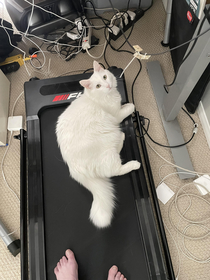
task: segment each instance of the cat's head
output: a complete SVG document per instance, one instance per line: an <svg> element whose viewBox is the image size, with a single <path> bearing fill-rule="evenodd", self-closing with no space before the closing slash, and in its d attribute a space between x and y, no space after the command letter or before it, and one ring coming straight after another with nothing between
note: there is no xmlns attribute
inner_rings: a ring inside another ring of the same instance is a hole
<svg viewBox="0 0 210 280"><path fill-rule="evenodd" d="M117 85L117 81L114 75L109 71L105 69L96 61L94 61L93 64L94 72L90 78L85 80L81 80L80 83L81 85L89 91L91 91L95 93L99 93L108 94L114 87L115 89Z"/></svg>

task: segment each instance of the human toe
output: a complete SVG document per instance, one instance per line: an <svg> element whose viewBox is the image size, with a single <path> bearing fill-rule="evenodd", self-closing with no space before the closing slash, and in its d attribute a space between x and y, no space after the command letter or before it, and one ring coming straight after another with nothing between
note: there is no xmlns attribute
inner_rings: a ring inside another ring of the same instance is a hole
<svg viewBox="0 0 210 280"><path fill-rule="evenodd" d="M119 268L115 265L113 265L109 270L108 276L108 280L114 280L116 275L117 275L118 269Z"/></svg>
<svg viewBox="0 0 210 280"><path fill-rule="evenodd" d="M65 256L64 255L60 261L61 265L65 265L67 262L67 260Z"/></svg>
<svg viewBox="0 0 210 280"><path fill-rule="evenodd" d="M72 251L69 249L67 249L65 253L66 257L69 259L74 259L75 258L74 255L73 251Z"/></svg>
<svg viewBox="0 0 210 280"><path fill-rule="evenodd" d="M121 275L123 275L119 272L118 272L115 277L115 280L121 280Z"/></svg>
<svg viewBox="0 0 210 280"><path fill-rule="evenodd" d="M54 273L57 275L59 271L58 267L56 266L54 269Z"/></svg>

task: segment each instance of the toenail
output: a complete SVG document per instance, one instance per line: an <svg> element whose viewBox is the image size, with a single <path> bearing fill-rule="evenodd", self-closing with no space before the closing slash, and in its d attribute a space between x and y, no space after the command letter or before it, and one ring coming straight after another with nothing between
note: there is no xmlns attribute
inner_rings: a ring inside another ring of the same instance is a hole
<svg viewBox="0 0 210 280"><path fill-rule="evenodd" d="M118 271L118 267L115 265L113 265L112 268L113 270Z"/></svg>
<svg viewBox="0 0 210 280"><path fill-rule="evenodd" d="M74 255L74 253L69 249L67 249L65 253L67 257L68 255L69 257Z"/></svg>

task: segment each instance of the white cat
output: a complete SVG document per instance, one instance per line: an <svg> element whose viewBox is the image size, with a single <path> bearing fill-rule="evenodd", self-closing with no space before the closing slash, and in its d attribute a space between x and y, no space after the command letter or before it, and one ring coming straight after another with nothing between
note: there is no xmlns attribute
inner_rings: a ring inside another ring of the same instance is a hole
<svg viewBox="0 0 210 280"><path fill-rule="evenodd" d="M73 101L63 113L59 116L56 128L57 139L63 159L68 165L71 176L78 182L88 189L93 194L93 200L90 215L90 219L94 225L100 228L106 227L111 224L115 202L115 198L113 186L109 177L125 174L140 168L140 162L133 160L122 165L119 153L122 149L125 136L119 126L123 119L133 113L134 109L134 105L129 103L121 106L121 96L117 89L117 82L115 76L110 72L102 68L98 62L94 61L94 72L90 78L86 80L81 80L80 83L84 88L84 94L79 98Z"/></svg>

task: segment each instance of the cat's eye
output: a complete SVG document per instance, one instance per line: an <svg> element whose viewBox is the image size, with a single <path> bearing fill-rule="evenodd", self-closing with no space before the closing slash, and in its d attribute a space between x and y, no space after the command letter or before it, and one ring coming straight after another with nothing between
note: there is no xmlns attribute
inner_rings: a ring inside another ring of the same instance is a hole
<svg viewBox="0 0 210 280"><path fill-rule="evenodd" d="M107 79L107 75L104 75L103 78L105 81Z"/></svg>
<svg viewBox="0 0 210 280"><path fill-rule="evenodd" d="M98 84L97 83L96 88L100 88L101 86L102 85Z"/></svg>

